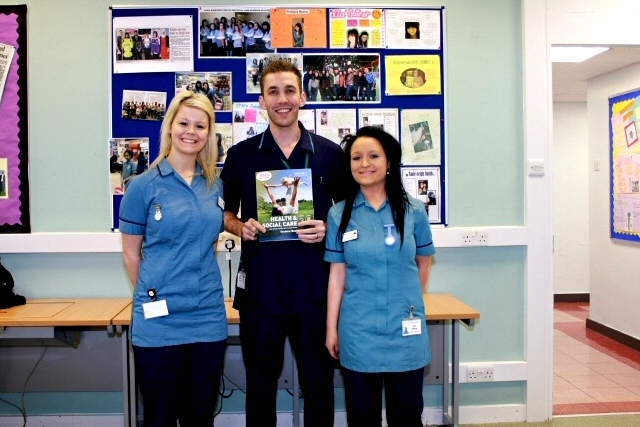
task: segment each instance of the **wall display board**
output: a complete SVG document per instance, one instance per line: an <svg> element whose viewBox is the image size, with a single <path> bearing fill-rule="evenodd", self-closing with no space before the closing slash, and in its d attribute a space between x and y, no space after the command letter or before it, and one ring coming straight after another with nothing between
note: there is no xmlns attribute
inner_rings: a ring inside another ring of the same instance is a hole
<svg viewBox="0 0 640 427"><path fill-rule="evenodd" d="M111 183L122 184L124 161L137 162L140 155L150 164L158 156L160 124L166 108L178 91L191 90L206 93L215 108L220 168L230 146L264 130L269 120L258 105L260 75L271 60L282 59L295 63L302 73L307 105L301 110L299 119L310 132L317 132L338 143L343 137L356 131L358 126L380 126L401 142L403 155L403 177L408 192L424 201L432 224L446 225L446 95L444 8L307 8L300 6L246 7L229 6L112 8L111 133L109 147ZM127 185L114 185L111 190L113 229L118 229L119 204Z"/></svg>
<svg viewBox="0 0 640 427"><path fill-rule="evenodd" d="M611 164L610 187L611 192L610 205L610 212L611 238L640 242L640 140L638 134L640 127L640 89L609 98L610 122L610 137L611 149L610 154Z"/></svg>
<svg viewBox="0 0 640 427"><path fill-rule="evenodd" d="M28 158L28 123L27 100L27 6L0 6L0 233L30 233Z"/></svg>

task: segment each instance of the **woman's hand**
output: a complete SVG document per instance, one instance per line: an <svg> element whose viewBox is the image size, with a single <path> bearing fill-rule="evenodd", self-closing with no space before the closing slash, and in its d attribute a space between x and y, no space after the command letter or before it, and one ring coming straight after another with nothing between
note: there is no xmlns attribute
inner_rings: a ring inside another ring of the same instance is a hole
<svg viewBox="0 0 640 427"><path fill-rule="evenodd" d="M333 358L339 359L339 340L337 330L334 328L327 328L326 337L326 346L330 353Z"/></svg>

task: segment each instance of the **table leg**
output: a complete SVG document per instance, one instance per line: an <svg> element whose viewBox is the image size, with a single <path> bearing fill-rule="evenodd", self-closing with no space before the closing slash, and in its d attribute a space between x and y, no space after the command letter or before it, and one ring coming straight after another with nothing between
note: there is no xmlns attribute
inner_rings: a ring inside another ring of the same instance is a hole
<svg viewBox="0 0 640 427"><path fill-rule="evenodd" d="M135 406L135 380L132 365L132 361L131 346L129 345L128 332L127 328L120 329L118 326L118 335L120 335L122 351L123 377L123 392L124 414L124 427L137 427L136 416L137 412Z"/></svg>
<svg viewBox="0 0 640 427"><path fill-rule="evenodd" d="M443 343L442 341L443 365L443 425L448 426L452 425L453 421L449 411L450 389L449 379L451 371L449 363L449 331L447 327L447 321L443 321Z"/></svg>
<svg viewBox="0 0 640 427"><path fill-rule="evenodd" d="M452 326L452 379L453 394L452 399L452 421L454 427L459 427L459 403L460 405L459 396L460 392L459 375L459 345L460 325L458 319L452 319Z"/></svg>

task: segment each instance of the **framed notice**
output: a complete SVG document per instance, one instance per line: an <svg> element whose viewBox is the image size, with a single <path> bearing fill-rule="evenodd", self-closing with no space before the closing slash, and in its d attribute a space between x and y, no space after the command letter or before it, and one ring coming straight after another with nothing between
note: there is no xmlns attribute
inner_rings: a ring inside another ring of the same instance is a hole
<svg viewBox="0 0 640 427"><path fill-rule="evenodd" d="M638 123L640 119L640 89L609 98L610 117L611 168L610 179L611 196L610 201L610 214L611 238L640 242L640 141L638 137Z"/></svg>
<svg viewBox="0 0 640 427"><path fill-rule="evenodd" d="M28 162L28 122L27 97L27 6L0 6L0 84L2 88L0 100L0 233L30 233Z"/></svg>

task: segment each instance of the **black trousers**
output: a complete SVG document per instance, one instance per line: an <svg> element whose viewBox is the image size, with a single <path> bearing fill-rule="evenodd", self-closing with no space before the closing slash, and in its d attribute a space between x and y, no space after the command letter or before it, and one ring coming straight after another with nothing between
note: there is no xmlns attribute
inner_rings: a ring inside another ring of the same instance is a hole
<svg viewBox="0 0 640 427"><path fill-rule="evenodd" d="M178 419L181 427L193 427L212 426L215 412L226 347L226 340L214 342L200 343L161 347L143 347L133 346L136 376L143 400L144 410L144 427L175 427Z"/></svg>
<svg viewBox="0 0 640 427"><path fill-rule="evenodd" d="M421 419L424 404L422 395L423 385L424 368L405 372L363 373L342 368L347 416L347 422L350 427L380 427L382 414L382 392L384 387L385 402L387 423L389 427L423 427Z"/></svg>
<svg viewBox="0 0 640 427"><path fill-rule="evenodd" d="M283 367L285 340L288 336L296 361L300 385L304 398L304 427L332 427L334 418L334 394L333 383L334 365L325 345L326 323L326 312L322 310L314 314L292 315L271 315L257 314L248 309L242 309L240 313L240 336L247 381L246 400L246 427L275 427L277 423L276 410L277 382Z"/></svg>

